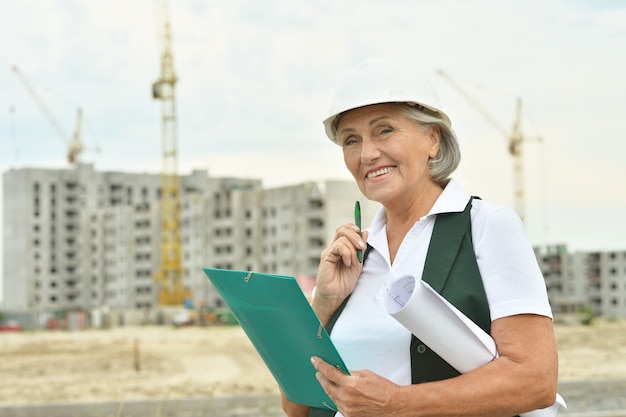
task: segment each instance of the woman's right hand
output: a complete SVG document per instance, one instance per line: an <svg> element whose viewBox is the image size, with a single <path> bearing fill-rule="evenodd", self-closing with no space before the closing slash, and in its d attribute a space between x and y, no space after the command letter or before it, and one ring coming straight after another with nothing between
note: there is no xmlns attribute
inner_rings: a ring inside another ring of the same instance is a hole
<svg viewBox="0 0 626 417"><path fill-rule="evenodd" d="M358 227L353 224L346 224L337 228L333 241L327 248L322 251L316 283L315 295L313 301L313 307L323 324L326 324L334 312L341 304L346 297L351 294L355 287L358 278L362 270L362 264L358 261L357 250L364 251L366 247L367 231L360 237Z"/></svg>

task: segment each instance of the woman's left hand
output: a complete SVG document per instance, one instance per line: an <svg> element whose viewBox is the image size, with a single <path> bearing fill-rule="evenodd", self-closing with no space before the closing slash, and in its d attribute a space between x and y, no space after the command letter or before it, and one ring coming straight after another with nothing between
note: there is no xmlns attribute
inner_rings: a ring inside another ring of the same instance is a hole
<svg viewBox="0 0 626 417"><path fill-rule="evenodd" d="M368 370L351 371L351 375L347 375L337 368L315 356L312 360L313 365L317 371L316 377L324 390L335 403L343 416L347 417L356 416L360 417L388 415L393 415L392 407L402 405L398 402L400 386Z"/></svg>

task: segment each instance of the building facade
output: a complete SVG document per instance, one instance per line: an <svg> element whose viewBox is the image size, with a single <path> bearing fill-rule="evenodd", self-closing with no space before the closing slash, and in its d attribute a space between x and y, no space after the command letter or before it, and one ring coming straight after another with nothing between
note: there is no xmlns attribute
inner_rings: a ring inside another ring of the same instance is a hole
<svg viewBox="0 0 626 417"><path fill-rule="evenodd" d="M160 197L161 177L157 174L98 172L90 165L81 164L74 169L50 169L26 168L7 171L4 175L4 310L16 312L27 312L39 318L70 311L150 310L157 308L158 283L152 278L160 265ZM264 190L259 180L209 177L205 171L196 171L181 177L180 224L184 286L189 289L195 305L215 305L220 299L202 271L202 267L253 270L291 275L315 276L321 250L332 238L337 225L352 221L354 201L359 198L363 204L364 224L372 217L379 205L365 200L352 181L314 182Z"/></svg>
<svg viewBox="0 0 626 417"><path fill-rule="evenodd" d="M599 259L600 287L600 306L599 313L603 316L611 318L618 317L626 317L626 251L614 251L589 254Z"/></svg>
<svg viewBox="0 0 626 417"><path fill-rule="evenodd" d="M554 245L535 248L535 253L544 276L552 308L555 314L568 314L579 313L587 310L597 315L609 318L626 318L626 251L580 252L569 253L565 245Z"/></svg>
<svg viewBox="0 0 626 417"><path fill-rule="evenodd" d="M158 308L158 284L153 277L160 267L161 221L160 202L161 178L159 174L108 172L97 172L92 165L80 164L74 169L23 168L5 171L3 205L4 311L30 314L38 319L73 311L153 311ZM265 189L259 180L210 177L204 170L181 176L180 203L180 227L184 286L190 291L194 305L212 306L220 304L221 299L202 271L203 267L250 270L312 278L316 275L321 250L332 240L337 226L353 220L354 200L361 200L364 226L368 225L379 206L365 199L352 181L311 182ZM587 309L606 317L626 317L626 251L569 253L565 245L535 247L535 254L544 276L552 308L556 315L576 313Z"/></svg>

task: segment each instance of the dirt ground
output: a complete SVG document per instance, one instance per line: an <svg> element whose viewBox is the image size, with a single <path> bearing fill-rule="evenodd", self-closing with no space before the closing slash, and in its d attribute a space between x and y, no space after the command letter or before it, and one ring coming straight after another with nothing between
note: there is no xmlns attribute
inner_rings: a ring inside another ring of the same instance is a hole
<svg viewBox="0 0 626 417"><path fill-rule="evenodd" d="M82 402L126 401L140 399L161 399L224 396L278 392L271 375L241 329L236 327L193 327L176 329L168 327L137 327L100 330L0 333L0 405ZM560 355L560 381L576 380L626 378L626 322L622 322L598 323L591 326L556 326L556 332Z"/></svg>

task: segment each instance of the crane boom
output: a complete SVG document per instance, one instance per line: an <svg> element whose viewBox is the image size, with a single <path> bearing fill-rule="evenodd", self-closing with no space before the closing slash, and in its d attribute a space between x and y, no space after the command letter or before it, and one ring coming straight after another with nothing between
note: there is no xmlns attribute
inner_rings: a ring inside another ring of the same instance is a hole
<svg viewBox="0 0 626 417"><path fill-rule="evenodd" d="M17 66L13 66L12 69L16 74L52 125L59 134L67 147L67 161L72 165L76 165L79 161L80 156L84 150L81 134L82 118L82 110L79 106L77 110L75 129L71 141L61 127L52 113L39 95Z"/></svg>
<svg viewBox="0 0 626 417"><path fill-rule="evenodd" d="M18 77L35 101L56 131L57 131L64 142L67 140L66 134L61 127L51 112L36 91L17 66L13 66L12 69Z"/></svg>
<svg viewBox="0 0 626 417"><path fill-rule="evenodd" d="M442 76L459 94L463 97L480 113L497 129L505 136L509 134L506 128L505 128L488 112L461 87L461 86L442 70L438 70L438 74Z"/></svg>
<svg viewBox="0 0 626 417"><path fill-rule="evenodd" d="M180 191L178 169L176 102L175 88L177 79L174 69L171 42L171 34L166 2L163 0L157 3L157 26L163 29L161 41L161 54L160 58L161 70L160 78L152 86L152 92L153 98L161 101L162 170L161 212L162 237L161 242L161 263L160 268L155 274L155 279L160 283L159 300L160 305L179 305L183 304L188 295L184 292L183 277L182 252L181 246L179 210Z"/></svg>
<svg viewBox="0 0 626 417"><path fill-rule="evenodd" d="M522 132L521 124L522 108L522 102L519 97L516 102L516 110L515 119L511 131L507 130L457 83L448 75L442 69L437 72L463 97L480 113L497 129L508 139L508 151L513 159L513 175L514 197L514 208L523 222L525 219L525 203L523 151L523 145L525 138Z"/></svg>

